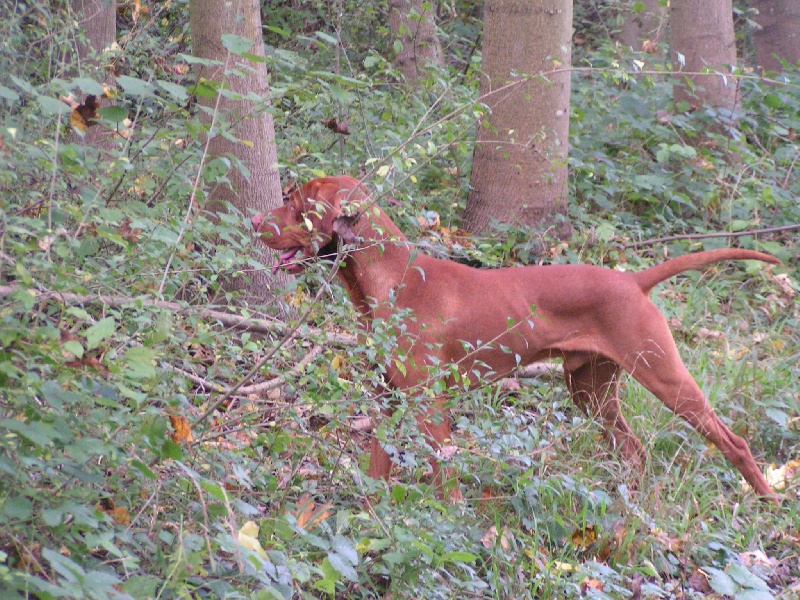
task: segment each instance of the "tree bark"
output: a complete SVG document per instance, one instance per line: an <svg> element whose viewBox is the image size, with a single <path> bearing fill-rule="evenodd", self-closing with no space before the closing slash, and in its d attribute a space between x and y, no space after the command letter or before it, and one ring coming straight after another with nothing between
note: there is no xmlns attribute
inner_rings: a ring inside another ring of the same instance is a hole
<svg viewBox="0 0 800 600"><path fill-rule="evenodd" d="M105 66L102 55L104 50L112 45L116 40L116 0L72 0L70 6L71 12L76 18L84 31L86 40L77 42L78 71L81 75L92 77L99 83L114 87L115 77ZM86 145L110 151L114 144L114 132L99 126L92 126L85 130L83 138ZM98 105L106 104L102 98L97 97Z"/></svg>
<svg viewBox="0 0 800 600"><path fill-rule="evenodd" d="M401 44L395 59L398 68L404 76L407 83L413 86L417 86L420 76L428 66L439 66L443 64L441 45L436 31L434 5L431 0L390 0L389 7L389 23L393 39Z"/></svg>
<svg viewBox="0 0 800 600"><path fill-rule="evenodd" d="M116 0L72 0L71 4L72 12L78 19L85 32L86 42L78 42L78 56L81 63L89 62L92 68L102 67L102 63L99 59L100 54L116 40Z"/></svg>
<svg viewBox="0 0 800 600"><path fill-rule="evenodd" d="M477 233L485 231L493 220L520 225L537 226L544 222L552 226L567 209L567 166L570 99L570 80L572 4L569 0L487 0L484 11L483 56L483 76L480 93L491 114L479 125L478 130L464 224L469 231ZM558 226L558 234L565 237L569 232L569 224L562 218Z"/></svg>
<svg viewBox="0 0 800 600"><path fill-rule="evenodd" d="M723 117L733 118L739 101L737 87L731 75L731 66L737 66L737 57L733 24L732 0L714 0L710 2L699 0L672 0L670 6L671 51L673 68L688 74L673 87L673 99L676 105L680 102L686 102L693 108L708 106L716 108ZM696 74L708 68L716 72L712 74Z"/></svg>
<svg viewBox="0 0 800 600"><path fill-rule="evenodd" d="M228 202L247 216L274 208L281 203L281 187L278 169L273 118L264 108L263 104L220 96L213 98L199 98L199 103L214 111L201 111L201 119L207 124L215 123L208 141L208 153L210 157L234 156L250 172L248 177L233 164L227 174L230 184L218 184L212 190L204 208L217 212L225 210ZM250 61L227 51L220 38L225 34L233 34L255 42L247 52L263 58L264 48L261 25L260 6L258 0L237 0L221 3L216 0L191 0L190 5L190 26L193 53L199 57L217 60L225 64L217 67L204 66L199 69L197 77L225 84L227 90L244 95L251 91L266 100L269 96L268 73L264 63ZM277 279L266 271L251 273L247 290L251 296L262 298L271 287L285 283L285 274ZM213 131L222 127L239 141L234 141ZM228 289L238 284L230 282Z"/></svg>
<svg viewBox="0 0 800 600"><path fill-rule="evenodd" d="M664 40L667 27L667 7L661 0L640 0L644 7L639 13L632 10L633 1L625 2L621 15L624 21L617 37L620 42L637 50L643 50L642 44L646 40L657 43Z"/></svg>
<svg viewBox="0 0 800 600"><path fill-rule="evenodd" d="M759 13L752 18L761 28L755 32L756 55L758 65L762 71L779 72L783 70L781 59L796 65L800 59L800 2L796 0L751 0L751 8L757 8Z"/></svg>

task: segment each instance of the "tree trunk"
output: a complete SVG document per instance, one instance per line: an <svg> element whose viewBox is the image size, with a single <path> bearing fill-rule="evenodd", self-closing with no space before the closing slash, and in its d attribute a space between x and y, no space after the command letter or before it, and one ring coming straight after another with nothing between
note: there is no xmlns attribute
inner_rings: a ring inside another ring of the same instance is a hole
<svg viewBox="0 0 800 600"><path fill-rule="evenodd" d="M620 42L637 50L643 50L643 42L647 40L657 43L665 38L667 23L667 12L666 5L660 0L643 0L639 3L643 7L641 11L634 12L633 8L634 2L630 1L623 4L624 8L621 12L624 21L617 37Z"/></svg>
<svg viewBox="0 0 800 600"><path fill-rule="evenodd" d="M116 0L72 0L71 8L85 32L86 42L79 42L77 47L79 59L82 63L90 62L92 68L101 67L102 63L98 59L103 50L111 45L116 39ZM79 70L83 70L84 63Z"/></svg>
<svg viewBox="0 0 800 600"><path fill-rule="evenodd" d="M768 71L779 72L783 70L780 58L792 64L797 64L800 59L800 2L796 0L751 0L751 8L758 8L758 15L753 16L753 20L761 27L755 34L757 62L762 71Z"/></svg>
<svg viewBox="0 0 800 600"><path fill-rule="evenodd" d="M208 146L209 157L234 156L250 172L248 177L234 165L226 173L231 185L219 184L212 189L205 208L216 212L224 211L228 201L246 216L274 208L281 203L281 188L278 170L273 118L261 105L246 100L235 100L221 96L213 98L199 98L200 103L213 110L213 115L205 111L201 111L201 119L207 124L214 122L214 129L225 128L228 134L240 141L233 141L212 131ZM217 0L191 0L190 5L190 29L194 56L221 61L225 66L213 67L205 66L199 69L198 76L211 81L224 83L229 91L245 95L251 91L265 100L269 97L268 75L265 63L253 62L229 52L222 44L221 37L225 34L233 34L255 42L247 52L257 56L264 56L259 0L237 0L220 4ZM268 271L252 273L247 290L252 297L262 297L271 287L285 283L285 275L277 281ZM240 287L234 282L229 287Z"/></svg>
<svg viewBox="0 0 800 600"><path fill-rule="evenodd" d="M105 68L102 53L116 41L116 0L72 0L70 7L72 13L84 30L86 41L77 43L78 74L93 78L99 83L113 87L115 83L114 75ZM83 138L86 145L108 151L114 146L114 132L99 126L90 126L85 132ZM98 106L106 104L102 98L97 98ZM85 98L79 98L80 103Z"/></svg>
<svg viewBox="0 0 800 600"><path fill-rule="evenodd" d="M680 102L686 102L693 108L708 106L716 108L722 117L733 118L738 102L738 92L736 84L731 75L731 66L737 66L737 57L733 24L732 0L714 0L710 2L699 0L672 0L670 6L671 49L673 68L687 73L686 77L674 86L673 99L676 105ZM696 74L708 68L713 69L713 74Z"/></svg>
<svg viewBox="0 0 800 600"><path fill-rule="evenodd" d="M567 212L567 168L570 95L571 89L569 69L571 58L572 4L570 0L487 0L484 11L483 56L483 76L480 93L491 114L479 125L464 223L468 230L477 233L486 230L492 218L509 224L539 226L543 220L550 226ZM559 235L566 236L569 232L569 224L562 218L558 224Z"/></svg>
<svg viewBox="0 0 800 600"><path fill-rule="evenodd" d="M390 0L389 7L389 23L393 39L401 45L397 52L395 60L398 67L408 84L416 86L420 76L429 65L442 66L442 51L435 24L434 3L430 0Z"/></svg>

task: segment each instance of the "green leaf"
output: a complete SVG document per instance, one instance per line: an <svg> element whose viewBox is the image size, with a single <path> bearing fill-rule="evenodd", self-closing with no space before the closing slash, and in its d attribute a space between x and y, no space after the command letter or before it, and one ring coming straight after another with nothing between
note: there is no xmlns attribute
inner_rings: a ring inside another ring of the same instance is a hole
<svg viewBox="0 0 800 600"><path fill-rule="evenodd" d="M162 457L169 458L178 461L183 460L183 454L182 450L179 445L169 439L164 441L161 449L161 453Z"/></svg>
<svg viewBox="0 0 800 600"><path fill-rule="evenodd" d="M116 328L116 320L112 317L107 317L102 319L91 326L85 331L85 335L87 342L87 349L93 349L99 346L100 343L112 335Z"/></svg>
<svg viewBox="0 0 800 600"><path fill-rule="evenodd" d="M334 37L328 34L318 30L315 34L318 38L332 45L338 44L338 40Z"/></svg>
<svg viewBox="0 0 800 600"><path fill-rule="evenodd" d="M733 579L724 571L711 567L705 567L704 570L709 577L709 585L715 592L732 596L738 591L739 587Z"/></svg>
<svg viewBox="0 0 800 600"><path fill-rule="evenodd" d="M773 408L766 408L765 413L768 417L785 429L788 428L789 420L789 415L784 411L779 409Z"/></svg>
<svg viewBox="0 0 800 600"><path fill-rule="evenodd" d="M131 461L131 466L141 472L146 478L151 479L156 479L155 473L145 464L141 461L135 459Z"/></svg>
<svg viewBox="0 0 800 600"><path fill-rule="evenodd" d="M114 123L119 123L128 118L128 113L127 109L117 105L102 107L97 110L98 114L105 119Z"/></svg>
<svg viewBox="0 0 800 600"><path fill-rule="evenodd" d="M117 77L117 84L122 87L122 88L127 95L138 97L151 97L153 94L153 87L150 83L138 78L121 75Z"/></svg>
<svg viewBox="0 0 800 600"><path fill-rule="evenodd" d="M225 34L221 36L221 41L224 47L232 53L238 55L240 55L250 49L254 44L253 40L233 34Z"/></svg>
<svg viewBox="0 0 800 600"><path fill-rule="evenodd" d="M290 31L288 29L284 29L277 26L272 25L268 25L264 28L279 35L285 39L289 39L290 35Z"/></svg>
<svg viewBox="0 0 800 600"><path fill-rule="evenodd" d="M0 98L2 98L15 102L19 100L19 96L17 92L5 86L0 85Z"/></svg>
<svg viewBox="0 0 800 600"><path fill-rule="evenodd" d="M102 85L93 79L79 77L81 78L73 78L70 84L70 88L77 88L84 94L91 94L102 97L105 91Z"/></svg>
<svg viewBox="0 0 800 600"><path fill-rule="evenodd" d="M199 483L200 487L205 490L210 494L222 502L227 502L227 496L222 487L215 483L208 481L204 480L200 480Z"/></svg>
<svg viewBox="0 0 800 600"><path fill-rule="evenodd" d="M217 82L211 82L202 78L198 83L190 88L190 93L195 96L202 98L215 98L217 95L217 88L219 84L213 85Z"/></svg>
<svg viewBox="0 0 800 600"><path fill-rule="evenodd" d="M217 66L221 66L224 64L222 61L204 58L197 57L190 55L180 53L178 56L183 60L189 64L195 64L203 66L207 66L212 67Z"/></svg>
<svg viewBox="0 0 800 600"><path fill-rule="evenodd" d="M188 94L185 87L168 81L157 80L156 84L162 89L175 99L182 102L188 98Z"/></svg>
<svg viewBox="0 0 800 600"><path fill-rule="evenodd" d="M353 567L345 557L335 552L332 551L327 553L327 560L329 560L332 567L342 576L351 581L357 581L358 577L357 573Z"/></svg>
<svg viewBox="0 0 800 600"><path fill-rule="evenodd" d="M340 535L335 535L332 544L332 549L350 564L354 566L358 565L359 561L359 556L357 551L351 540Z"/></svg>
<svg viewBox="0 0 800 600"><path fill-rule="evenodd" d="M41 553L43 558L47 560L54 571L69 581L74 581L78 579L85 582L86 577L86 573L82 567L67 557L49 548L43 548Z"/></svg>
<svg viewBox="0 0 800 600"><path fill-rule="evenodd" d="M780 97L775 94L771 93L767 93L763 98L763 102L769 107L774 109L778 109L782 108L784 104Z"/></svg>
<svg viewBox="0 0 800 600"><path fill-rule="evenodd" d="M745 567L739 564L731 564L727 570L728 575L740 585L741 587L756 590L764 590L769 591L768 585L761 579L752 573Z"/></svg>
<svg viewBox="0 0 800 600"><path fill-rule="evenodd" d="M156 372L154 364L157 354L152 348L143 347L142 346L129 348L125 353L123 361L127 367L129 374L135 378L150 378L155 376Z"/></svg>
<svg viewBox="0 0 800 600"><path fill-rule="evenodd" d="M124 581L122 590L128 594L133 598L137 600L144 600L157 597L159 588L163 582L157 577L149 575L133 575Z"/></svg>
<svg viewBox="0 0 800 600"><path fill-rule="evenodd" d="M10 431L14 432L28 441L34 444L42 447L52 445L55 440L61 437L52 425L47 425L37 421L28 423L13 419L5 419L0 422L0 426L4 427Z"/></svg>
<svg viewBox="0 0 800 600"><path fill-rule="evenodd" d="M77 341L73 340L68 340L63 345L63 349L73 355L79 359L83 357L84 349L81 343Z"/></svg>
<svg viewBox="0 0 800 600"><path fill-rule="evenodd" d="M63 511L60 509L42 509L41 514L42 520L46 526L51 528L56 527L62 524L64 515Z"/></svg>
<svg viewBox="0 0 800 600"><path fill-rule="evenodd" d="M57 99L47 96L38 96L37 101L42 108L45 114L56 115L69 113L71 109L63 102Z"/></svg>
<svg viewBox="0 0 800 600"><path fill-rule="evenodd" d="M750 223L749 221L741 220L735 220L730 223L729 228L731 232L740 232L745 230L749 227Z"/></svg>
<svg viewBox="0 0 800 600"><path fill-rule="evenodd" d="M775 596L770 591L764 590L746 589L748 590L742 590L736 593L733 600L775 600Z"/></svg>
<svg viewBox="0 0 800 600"><path fill-rule="evenodd" d="M33 507L31 502L27 498L17 497L10 497L2 505L0 512L5 516L12 519L27 519L31 517L33 513Z"/></svg>
<svg viewBox="0 0 800 600"><path fill-rule="evenodd" d="M460 551L456 551L452 552L448 552L442 557L445 562L458 563L474 563L478 559L477 555L468 552Z"/></svg>
<svg viewBox="0 0 800 600"><path fill-rule="evenodd" d="M314 587L328 594L333 595L335 591L336 584L339 580L339 573L330 562L328 558L323 560L320 569L323 574L323 578L315 582Z"/></svg>

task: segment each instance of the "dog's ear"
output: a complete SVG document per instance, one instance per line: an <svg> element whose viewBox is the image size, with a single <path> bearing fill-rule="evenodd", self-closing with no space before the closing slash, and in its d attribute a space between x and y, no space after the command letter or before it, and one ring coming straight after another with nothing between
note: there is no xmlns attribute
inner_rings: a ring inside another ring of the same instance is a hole
<svg viewBox="0 0 800 600"><path fill-rule="evenodd" d="M339 216L333 220L332 227L333 232L337 234L344 244L357 244L363 241L363 239L355 234L352 229L352 227L357 217L343 216Z"/></svg>

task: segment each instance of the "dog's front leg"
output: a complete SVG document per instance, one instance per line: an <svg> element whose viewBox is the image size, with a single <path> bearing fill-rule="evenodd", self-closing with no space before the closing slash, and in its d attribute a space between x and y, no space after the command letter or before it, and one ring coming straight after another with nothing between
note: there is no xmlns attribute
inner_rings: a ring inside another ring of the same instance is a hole
<svg viewBox="0 0 800 600"><path fill-rule="evenodd" d="M381 478L385 480L389 479L392 464L390 456L383 448L378 440L377 436L373 435L370 448L370 460L367 475L375 479Z"/></svg>
<svg viewBox="0 0 800 600"><path fill-rule="evenodd" d="M439 398L435 403L435 407L428 409L417 416L420 431L426 436L434 452L439 453L445 452L450 446L451 440L451 431L449 415L443 399ZM439 498L455 502L463 499L460 489L458 478L453 468L443 469L439 460L434 455L430 461L432 472L432 482L436 489Z"/></svg>

